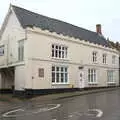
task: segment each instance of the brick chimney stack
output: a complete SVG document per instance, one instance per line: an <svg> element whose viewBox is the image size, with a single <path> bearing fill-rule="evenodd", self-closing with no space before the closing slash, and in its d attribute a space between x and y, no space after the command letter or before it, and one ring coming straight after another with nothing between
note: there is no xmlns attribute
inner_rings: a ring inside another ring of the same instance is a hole
<svg viewBox="0 0 120 120"><path fill-rule="evenodd" d="M96 33L101 34L102 36L101 25L102 24L97 24L96 27Z"/></svg>

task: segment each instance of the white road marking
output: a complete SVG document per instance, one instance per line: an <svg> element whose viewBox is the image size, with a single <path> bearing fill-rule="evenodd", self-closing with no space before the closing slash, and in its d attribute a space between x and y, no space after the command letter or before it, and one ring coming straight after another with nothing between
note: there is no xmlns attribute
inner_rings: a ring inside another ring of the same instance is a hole
<svg viewBox="0 0 120 120"><path fill-rule="evenodd" d="M47 107L51 106L55 106L50 108L45 107L47 108L40 108L38 111L24 114L22 115L10 115L10 114L20 111L22 111L27 112L25 110L21 109L17 109L7 112L2 115L4 117L14 117L26 115L35 114L42 112L46 112L52 110L59 108L61 105L59 104L46 104L49 106Z"/></svg>
<svg viewBox="0 0 120 120"><path fill-rule="evenodd" d="M99 113L95 116L98 117L102 117L103 113L100 109L90 109L87 111L95 111Z"/></svg>
<svg viewBox="0 0 120 120"><path fill-rule="evenodd" d="M74 116L72 115L67 116L70 117L70 118Z"/></svg>
<svg viewBox="0 0 120 120"><path fill-rule="evenodd" d="M34 112L32 113L36 113L36 114L41 112L45 112L55 109L59 108L59 107L62 105L58 104L54 107L50 108L43 108L37 111L38 112ZM54 104L47 104L50 105L56 105Z"/></svg>
<svg viewBox="0 0 120 120"><path fill-rule="evenodd" d="M25 111L22 109L15 109L17 110L13 110L3 114L2 116L5 117L10 117L15 115L7 115L9 114L20 111Z"/></svg>

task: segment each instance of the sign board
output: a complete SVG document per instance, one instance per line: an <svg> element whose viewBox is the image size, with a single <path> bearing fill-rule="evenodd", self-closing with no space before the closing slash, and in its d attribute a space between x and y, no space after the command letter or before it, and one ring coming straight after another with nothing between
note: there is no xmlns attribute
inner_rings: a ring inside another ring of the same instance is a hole
<svg viewBox="0 0 120 120"><path fill-rule="evenodd" d="M44 69L43 68L39 68L39 72L38 70L39 74L39 77L44 77Z"/></svg>

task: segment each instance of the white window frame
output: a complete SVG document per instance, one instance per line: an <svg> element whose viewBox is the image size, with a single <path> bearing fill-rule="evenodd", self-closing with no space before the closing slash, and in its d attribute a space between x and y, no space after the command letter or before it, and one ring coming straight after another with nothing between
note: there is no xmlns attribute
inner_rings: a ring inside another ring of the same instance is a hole
<svg viewBox="0 0 120 120"><path fill-rule="evenodd" d="M51 54L52 58L63 59L68 59L68 47L64 45L54 44L52 44L52 56Z"/></svg>
<svg viewBox="0 0 120 120"><path fill-rule="evenodd" d="M106 64L107 62L107 54L103 54L102 58L103 56L103 64Z"/></svg>
<svg viewBox="0 0 120 120"><path fill-rule="evenodd" d="M107 83L109 84L116 83L115 77L114 73L115 75L115 71L113 70L108 70L107 73Z"/></svg>
<svg viewBox="0 0 120 120"><path fill-rule="evenodd" d="M92 61L93 63L97 63L97 54L99 54L95 51L93 51L92 54Z"/></svg>
<svg viewBox="0 0 120 120"><path fill-rule="evenodd" d="M68 71L68 67L66 66L57 66L53 65L52 68L51 73L52 75L51 76L52 84L69 84L69 80ZM58 79L59 77L58 81L60 82L57 82L57 75L59 76ZM63 74L63 82L61 82L62 78L61 80L62 77L61 77ZM66 80L66 75L67 77L67 83ZM53 83L53 78L54 78L54 82ZM57 70L59 67L59 71ZM53 69L54 66L54 71ZM63 67L63 72L62 70ZM54 73L54 77L53 76ZM67 71L66 72L66 70L67 70Z"/></svg>
<svg viewBox="0 0 120 120"><path fill-rule="evenodd" d="M88 71L88 84L97 84L98 83L97 80L97 70L94 68L89 68Z"/></svg>
<svg viewBox="0 0 120 120"><path fill-rule="evenodd" d="M18 43L18 61L24 61L24 40L19 40Z"/></svg>
<svg viewBox="0 0 120 120"><path fill-rule="evenodd" d="M116 62L116 56L114 54L112 57L112 64L115 64Z"/></svg>

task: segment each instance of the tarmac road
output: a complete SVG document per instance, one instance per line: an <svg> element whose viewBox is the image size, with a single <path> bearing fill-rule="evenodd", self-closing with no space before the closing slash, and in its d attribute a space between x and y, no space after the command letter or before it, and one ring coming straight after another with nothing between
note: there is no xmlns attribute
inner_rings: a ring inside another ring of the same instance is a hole
<svg viewBox="0 0 120 120"><path fill-rule="evenodd" d="M120 89L117 90L104 92L86 95L75 97L50 101L47 103L41 103L39 102L35 103L33 102L25 103L22 105L20 105L12 107L12 106L7 109L0 105L0 119L3 120L120 120Z"/></svg>

